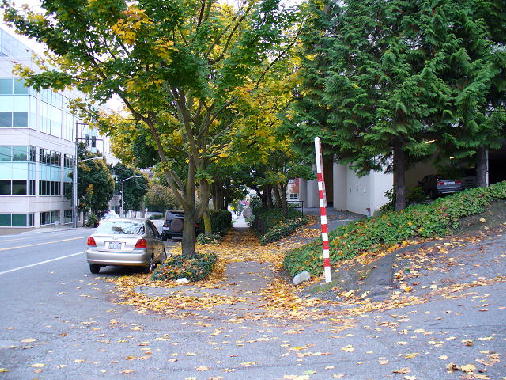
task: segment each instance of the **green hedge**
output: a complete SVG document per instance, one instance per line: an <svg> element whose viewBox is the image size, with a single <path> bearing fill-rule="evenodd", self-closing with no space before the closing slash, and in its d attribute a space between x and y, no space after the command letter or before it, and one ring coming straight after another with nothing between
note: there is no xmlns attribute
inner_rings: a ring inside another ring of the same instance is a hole
<svg viewBox="0 0 506 380"><path fill-rule="evenodd" d="M271 242L277 241L293 233L298 227L305 225L308 221L306 217L298 217L300 218L290 219L285 221L269 229L265 234L260 237L260 244L267 244Z"/></svg>
<svg viewBox="0 0 506 380"><path fill-rule="evenodd" d="M254 218L251 226L259 237L261 244L267 244L267 243L279 240L291 234L300 226L307 224L308 220L301 212L293 208L289 208L287 215L281 208L264 208L259 207L253 208Z"/></svg>
<svg viewBox="0 0 506 380"><path fill-rule="evenodd" d="M387 246L392 246L406 240L418 237L426 238L446 235L459 226L460 218L481 213L495 200L506 199L506 181L484 188L474 188L439 199L430 204L418 205L411 206L399 212L391 211L378 216L341 226L329 234L331 261L335 262L340 260L352 258L365 252L376 251ZM316 241L302 247L289 251L284 259L284 267L292 276L306 269L316 276L322 272L321 255L321 241Z"/></svg>
<svg viewBox="0 0 506 380"><path fill-rule="evenodd" d="M209 210L209 214L211 222L212 232L217 233L224 235L232 226L232 214L227 210Z"/></svg>
<svg viewBox="0 0 506 380"><path fill-rule="evenodd" d="M159 265L153 273L151 277L154 280L162 280L160 281L175 280L185 278L192 282L202 280L208 277L212 271L217 259L217 254L196 254L194 257L188 258L178 255L169 257L163 264Z"/></svg>

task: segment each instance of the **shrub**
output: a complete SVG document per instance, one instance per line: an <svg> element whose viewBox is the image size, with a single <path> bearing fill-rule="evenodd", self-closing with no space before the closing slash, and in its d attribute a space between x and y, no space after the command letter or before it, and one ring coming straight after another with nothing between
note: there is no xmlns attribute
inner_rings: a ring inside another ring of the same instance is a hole
<svg viewBox="0 0 506 380"><path fill-rule="evenodd" d="M209 213L213 235L217 233L223 235L232 227L232 214L227 210L209 210Z"/></svg>
<svg viewBox="0 0 506 380"><path fill-rule="evenodd" d="M331 261L337 261L350 258L366 252L373 252L402 242L408 239L419 237L426 238L445 235L459 227L460 219L467 216L482 213L493 200L500 199L506 199L506 182L502 182L486 188L477 188L471 189L438 199L432 203L413 205L401 211L389 211L375 217L355 222L338 228L329 234ZM321 261L321 240L288 252L284 261L284 266L292 276L303 270L307 270L316 276L322 272Z"/></svg>
<svg viewBox="0 0 506 380"><path fill-rule="evenodd" d="M260 244L266 244L272 242L277 241L293 233L299 227L307 224L307 217L299 217L299 218L287 220L271 228L264 234L260 238Z"/></svg>
<svg viewBox="0 0 506 380"><path fill-rule="evenodd" d="M204 245L209 244L215 244L219 243L221 239L221 235L217 233L213 233L209 234L202 233L198 235L196 240L198 244Z"/></svg>
<svg viewBox="0 0 506 380"><path fill-rule="evenodd" d="M169 257L162 265L158 266L151 276L152 280L157 280L164 281L185 278L192 282L202 280L208 277L212 271L217 259L217 255L213 253L209 254L197 254L190 258L179 255Z"/></svg>
<svg viewBox="0 0 506 380"><path fill-rule="evenodd" d="M254 208L252 212L256 213L251 225L259 237L261 244L267 244L267 243L279 240L291 234L300 226L307 224L308 220L301 212L293 208L289 208L287 215L282 209L278 208L271 209L265 208Z"/></svg>

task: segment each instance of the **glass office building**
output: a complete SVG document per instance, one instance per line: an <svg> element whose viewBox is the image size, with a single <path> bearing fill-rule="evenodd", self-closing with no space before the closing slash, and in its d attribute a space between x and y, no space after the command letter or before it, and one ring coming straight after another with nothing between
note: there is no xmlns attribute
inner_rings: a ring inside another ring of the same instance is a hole
<svg viewBox="0 0 506 380"><path fill-rule="evenodd" d="M72 208L70 198L66 196L72 192L72 180L70 176L74 161L74 137L76 121L74 117L69 111L69 102L65 94L56 93L51 90L36 91L25 85L24 81L13 75L12 70L17 63L34 68L32 51L14 37L0 29L0 228L25 228L68 223L72 223Z"/></svg>

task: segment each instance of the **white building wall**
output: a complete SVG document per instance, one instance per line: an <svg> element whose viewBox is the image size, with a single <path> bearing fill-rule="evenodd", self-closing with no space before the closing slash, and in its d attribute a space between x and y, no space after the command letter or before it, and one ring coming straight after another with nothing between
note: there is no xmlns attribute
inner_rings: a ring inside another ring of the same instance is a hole
<svg viewBox="0 0 506 380"><path fill-rule="evenodd" d="M348 193L347 188L347 167L334 162L333 165L333 177L334 183L333 190L334 188L333 199L333 205L334 209L339 210L348 210L347 201L348 197L347 196Z"/></svg>

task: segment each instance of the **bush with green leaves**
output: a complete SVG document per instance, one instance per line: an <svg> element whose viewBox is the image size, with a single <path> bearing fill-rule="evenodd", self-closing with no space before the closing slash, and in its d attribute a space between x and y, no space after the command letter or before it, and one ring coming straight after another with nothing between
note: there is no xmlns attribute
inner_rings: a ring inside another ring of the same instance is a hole
<svg viewBox="0 0 506 380"><path fill-rule="evenodd" d="M224 235L232 226L232 214L227 210L209 210L209 214L211 222L211 226L213 234L219 233L217 234Z"/></svg>
<svg viewBox="0 0 506 380"><path fill-rule="evenodd" d="M300 226L307 224L308 220L301 212L293 208L289 208L287 213L283 210L279 208L254 208L253 210L255 217L251 225L259 237L262 244L267 244L267 243L279 240L291 234Z"/></svg>
<svg viewBox="0 0 506 380"><path fill-rule="evenodd" d="M197 243L202 245L211 244L216 244L220 242L222 237L219 233L214 233L208 234L202 233L197 236Z"/></svg>
<svg viewBox="0 0 506 380"><path fill-rule="evenodd" d="M429 204L417 204L400 211L390 211L374 217L341 226L329 234L331 261L335 262L344 259L348 259L366 252L374 252L401 243L406 240L416 238L429 238L447 235L459 227L462 218L484 212L493 200L506 200L506 181L484 188L474 188L439 199ZM309 244L295 249L288 252L284 260L284 267L292 276L306 269L315 276L322 273L321 240L317 240Z"/></svg>
<svg viewBox="0 0 506 380"><path fill-rule="evenodd" d="M260 244L267 244L271 242L277 241L291 234L296 231L296 229L308 223L307 217L298 217L300 218L290 219L285 221L271 228L264 234L260 238Z"/></svg>
<svg viewBox="0 0 506 380"><path fill-rule="evenodd" d="M171 256L162 264L158 266L151 276L152 280L161 281L175 280L185 278L192 282L194 282L206 279L211 274L217 259L217 255L213 253L208 254L197 254L192 257L185 257L181 255Z"/></svg>

